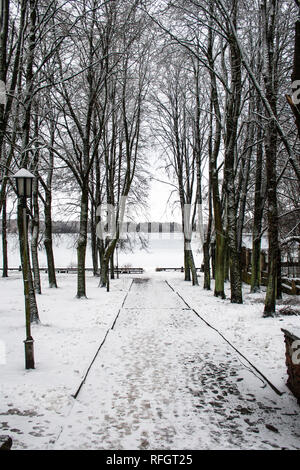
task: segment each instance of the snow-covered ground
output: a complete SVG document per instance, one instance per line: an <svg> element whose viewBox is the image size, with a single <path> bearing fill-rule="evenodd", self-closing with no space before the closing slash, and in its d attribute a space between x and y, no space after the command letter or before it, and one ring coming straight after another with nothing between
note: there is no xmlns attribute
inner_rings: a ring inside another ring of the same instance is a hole
<svg viewBox="0 0 300 470"><path fill-rule="evenodd" d="M87 448L110 449L248 449L300 448L300 436L299 409L290 394L279 398L240 358L217 333L203 323L169 287L162 277L154 276L149 278L135 280L121 312L115 328L111 333L66 421L63 431L54 445L54 449L83 449Z"/></svg>
<svg viewBox="0 0 300 470"><path fill-rule="evenodd" d="M5 351L5 357L0 358L0 434L9 434L13 438L14 444L13 448L25 448L42 449L47 447L51 441L56 439L69 408L73 402L72 396L75 392L108 329L111 327L132 280L124 277L115 281L109 294L105 290L98 288L98 281L92 277L87 277L88 300L75 300L76 282L76 275L58 275L59 288L54 290L46 287L46 275L42 274L43 294L37 297L41 325L33 325L32 332L35 348L36 370L24 371L24 348L23 341L25 337L24 299L21 276L15 274L6 279L0 279L1 299L0 314L1 318L0 339L2 347Z"/></svg>
<svg viewBox="0 0 300 470"><path fill-rule="evenodd" d="M120 279L112 282L110 293L98 287L98 280L91 276L87 278L88 300L75 300L76 275L58 274L59 290L48 289L46 276L42 275L43 293L38 299L41 324L33 326L35 346L36 370L25 371L23 343L25 332L22 282L19 273L0 280L1 296L0 313L1 317L0 338L6 349L5 363L1 364L0 433L12 435L14 449L63 449L74 448L103 449L139 449L266 448L300 448L300 433L299 406L285 385L286 376L283 335L280 328L299 325L299 317L262 319L262 295L250 296L247 292L249 287L245 285L245 305L233 305L227 300L216 299L212 293L184 282L181 273L157 273L149 270L132 284L132 277L122 275ZM174 292L180 293L186 302L246 355L284 394L280 397L254 373L249 366L216 332L209 328L183 302ZM76 400L72 396L76 391L99 347L108 331L107 337ZM113 331L111 327L119 311L119 316ZM175 292L166 284L166 279Z"/></svg>
<svg viewBox="0 0 300 470"><path fill-rule="evenodd" d="M278 318L263 318L264 301L265 293L250 294L248 285L244 284L243 293L244 305L230 304L230 284L226 283L225 291L227 299L223 300L213 296L213 281L211 291L194 288L188 283L183 282L178 278L171 281L172 286L188 301L189 305L193 308L214 327L216 328L256 366L282 391L286 382L285 349L281 328L294 331L300 327L300 316L281 316L279 311L289 305L299 310L300 304L300 297L283 294L283 299L277 302Z"/></svg>

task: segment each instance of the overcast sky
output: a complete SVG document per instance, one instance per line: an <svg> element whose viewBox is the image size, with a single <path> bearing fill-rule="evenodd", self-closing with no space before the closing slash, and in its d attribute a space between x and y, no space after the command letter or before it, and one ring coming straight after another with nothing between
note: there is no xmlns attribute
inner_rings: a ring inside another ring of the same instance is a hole
<svg viewBox="0 0 300 470"><path fill-rule="evenodd" d="M176 198L175 194L168 203L168 200L172 190L171 186L153 180L151 183L151 188L149 200L149 219L152 221L162 222L169 221L174 221L181 222L181 217L180 212L178 208L174 207L174 202Z"/></svg>
<svg viewBox="0 0 300 470"><path fill-rule="evenodd" d="M161 153L162 151L158 144L156 147L156 151L151 150L149 153L149 169L154 179L151 179L148 203L149 207L147 216L148 220L158 222L168 222L172 221L181 222L181 216L179 208L175 203L178 199L178 195L177 190L174 194L174 186L170 185L171 182L164 169L162 168L163 164L161 157Z"/></svg>

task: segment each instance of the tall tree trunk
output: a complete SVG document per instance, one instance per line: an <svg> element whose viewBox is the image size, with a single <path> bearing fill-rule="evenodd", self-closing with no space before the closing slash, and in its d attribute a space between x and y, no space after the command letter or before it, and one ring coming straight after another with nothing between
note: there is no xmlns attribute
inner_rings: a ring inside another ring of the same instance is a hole
<svg viewBox="0 0 300 470"><path fill-rule="evenodd" d="M58 288L57 284L53 246L52 218L52 188L53 176L54 158L54 154L52 149L55 143L55 137L56 123L53 117L50 123L50 138L49 161L49 165L47 170L47 174L46 185L44 185L45 196L44 197L44 213L45 223L44 244L46 252L47 262L47 268L49 288Z"/></svg>
<svg viewBox="0 0 300 470"><path fill-rule="evenodd" d="M48 186L45 192L45 202L44 207L45 225L44 244L46 252L47 262L47 270L48 276L49 288L57 288L57 282L56 277L54 256L53 249L52 223L52 199L51 190Z"/></svg>
<svg viewBox="0 0 300 470"><path fill-rule="evenodd" d="M184 239L184 280L189 282L190 280L191 282L191 270L189 260L189 250L188 250L185 248L186 244L186 239Z"/></svg>
<svg viewBox="0 0 300 470"><path fill-rule="evenodd" d="M214 69L213 36L212 28L209 28L208 47L207 53L210 70L211 92L211 100L215 114L214 148L210 156L209 168L211 180L213 207L215 231L215 251L213 260L215 284L214 295L217 297L225 298L224 285L224 249L225 245L222 216L222 210L219 189L219 184L217 162L221 141L221 122L222 122L218 96L218 91ZM213 12L214 4L210 1L210 7L212 14Z"/></svg>
<svg viewBox="0 0 300 470"><path fill-rule="evenodd" d="M92 209L91 216L91 244L92 256L93 270L93 274L94 276L98 276L99 267L98 248L96 230L96 226L95 222L96 218L95 215L95 211L96 210Z"/></svg>
<svg viewBox="0 0 300 470"><path fill-rule="evenodd" d="M2 252L3 266L3 270L2 277L8 277L8 263L7 242L7 221L6 202L6 198L3 203L2 212Z"/></svg>
<svg viewBox="0 0 300 470"><path fill-rule="evenodd" d="M36 31L37 5L35 0L29 0L29 31L27 47L25 80L26 82L24 104L24 113L22 127L22 159L21 163L24 168L27 168L29 164L29 155L31 151L29 144L30 142L30 130L32 106L34 75L33 70L35 46L36 46ZM27 276L29 288L29 297L31 321L35 322L39 322L39 318L32 275L32 272L29 255L28 256L28 269ZM20 201L19 200L17 217L18 219L20 253L23 270L23 275L24 289L26 282L26 274L24 271L24 241L23 218L23 209ZM28 241L27 243L27 253L29 253Z"/></svg>
<svg viewBox="0 0 300 470"><path fill-rule="evenodd" d="M210 290L211 288L210 284L211 280L210 267L210 257L209 246L210 246L207 239L206 239L203 245L203 251L204 271L204 279L203 288L206 290Z"/></svg>
<svg viewBox="0 0 300 470"><path fill-rule="evenodd" d="M255 97L254 106L256 113L256 118L257 124L254 139L255 137L257 142L256 149L255 184L254 207L252 234L251 274L251 285L250 292L255 293L260 291L261 281L261 244L262 222L264 206L263 181L263 139L264 135L263 128L263 121L262 117L263 111L263 107L257 90L255 90ZM259 33L258 42L259 48L257 58L257 72L258 82L261 87L262 81L262 70L263 64L261 51L263 46L262 31L262 15L259 15Z"/></svg>
<svg viewBox="0 0 300 470"><path fill-rule="evenodd" d="M257 142L256 159L255 182L254 211L254 216L252 234L252 248L251 271L251 293L259 292L261 283L261 268L260 264L261 252L261 240L262 222L264 203L264 198L262 192L262 178L263 156L263 146L261 141L263 136L261 125L261 118L258 123L257 134Z"/></svg>
<svg viewBox="0 0 300 470"><path fill-rule="evenodd" d="M39 216L38 193L38 183L37 172L33 184L33 217L31 221L31 245L32 263L34 278L34 288L36 293L41 294L41 285L39 264L38 253L39 231Z"/></svg>
<svg viewBox="0 0 300 470"><path fill-rule="evenodd" d="M203 288L207 290L211 290L210 260L210 251L211 239L212 217L212 209L211 186L211 181L209 181L209 215L207 231L204 242L203 246L204 268L204 283Z"/></svg>
<svg viewBox="0 0 300 470"><path fill-rule="evenodd" d="M114 252L117 243L119 239L119 234L118 229L115 238L108 241L107 241L105 250L103 254L101 263L100 272L100 287L108 287L108 291L109 289L109 267L111 260L112 255Z"/></svg>
<svg viewBox="0 0 300 470"><path fill-rule="evenodd" d="M102 261L100 267L100 284L99 282L100 287L106 287L107 283L108 265L106 261L105 256L102 259Z"/></svg>
<svg viewBox="0 0 300 470"><path fill-rule="evenodd" d="M189 255L189 261L191 269L192 277L192 285L194 286L198 286L199 284L198 280L197 271L195 264L194 257L192 250L190 250Z"/></svg>
<svg viewBox="0 0 300 470"><path fill-rule="evenodd" d="M31 322L39 323L40 319L39 318L38 309L36 301L35 292L29 256L28 257L28 264L27 277L29 289L29 293L30 313ZM17 216L19 235L20 256L21 260L24 286L26 281L26 275L24 269L24 250L25 248L24 243L25 237L24 230L23 213L23 209L21 201L18 201ZM29 255L29 245L28 242L26 247L28 255ZM28 215L27 217L26 223L28 227ZM28 229L26 228L26 229L28 233Z"/></svg>
<svg viewBox="0 0 300 470"><path fill-rule="evenodd" d="M22 59L24 34L28 1L26 0L22 0L19 24L19 33L16 45L15 57L12 70L10 86L6 83L6 87L8 92L6 102L6 106L0 104L0 155L2 158L5 133L9 119L17 85L22 81ZM0 58L1 63L0 64L1 74L0 78L5 84L7 73L7 48L8 30L9 8L9 0L3 0L2 6L3 6L1 21ZM18 110L21 106L18 100L16 106L14 123L13 128L13 137L11 141L12 146L5 164L4 176L8 175L14 153L13 150L13 144L15 140L15 129L17 128L18 118ZM6 195L6 190L8 178L4 178L0 190L0 211Z"/></svg>
<svg viewBox="0 0 300 470"><path fill-rule="evenodd" d="M191 247L191 240L185 237L184 240L185 246L184 253L186 269L186 275L185 280L188 281L192 280L192 285L195 286L199 285L198 280L196 268L194 261L194 258L193 253Z"/></svg>
<svg viewBox="0 0 300 470"><path fill-rule="evenodd" d="M79 236L77 244L77 258L78 262L77 281L77 298L86 298L86 291L85 270L86 254L87 240L88 218L88 192L87 181L82 186L81 202L80 223L80 229Z"/></svg>
<svg viewBox="0 0 300 470"><path fill-rule="evenodd" d="M212 208L212 181L211 166L209 165L209 183L208 195L209 213L207 229L203 245L203 251L204 273L204 283L203 288L207 290L211 290L211 283L210 260L210 248L211 244L212 224L213 219ZM210 109L210 131L209 136L208 143L209 163L212 159L213 147L213 104L211 100Z"/></svg>
<svg viewBox="0 0 300 470"><path fill-rule="evenodd" d="M241 171L239 188L239 192L237 200L237 211L239 205L239 213L237 225L238 253L240 257L242 248L245 214L249 180L250 176L250 172L252 156L252 145L254 141L255 137L255 130L254 125L252 122L247 125L247 133L244 146L243 152L244 156ZM253 98L251 98L249 109L249 119L251 119L253 112L253 108L252 104Z"/></svg>
<svg viewBox="0 0 300 470"><path fill-rule="evenodd" d="M216 251L216 243L215 241L211 243L211 255L212 273L212 279L215 279L215 269Z"/></svg>
<svg viewBox="0 0 300 470"><path fill-rule="evenodd" d="M39 263L38 253L39 233L40 224L39 221L39 204L38 200L39 196L38 194L39 190L38 173L39 154L38 143L39 128L38 109L38 105L37 107L35 119L35 143L36 149L34 157L34 169L35 178L33 182L32 202L33 216L31 222L31 245L32 263L34 278L34 288L36 293L41 294L41 285Z"/></svg>
<svg viewBox="0 0 300 470"><path fill-rule="evenodd" d="M279 247L278 252L277 271L277 297L275 297L279 300L282 299L282 289L281 272L282 268L281 261L281 251Z"/></svg>
<svg viewBox="0 0 300 470"><path fill-rule="evenodd" d="M114 252L113 252L110 258L110 277L112 280L115 279L114 270Z"/></svg>
<svg viewBox="0 0 300 470"><path fill-rule="evenodd" d="M242 303L242 283L241 276L240 259L238 251L237 230L236 202L235 191L235 150L236 146L238 122L240 111L241 91L242 87L241 80L241 58L239 50L233 38L229 34L229 41L231 60L231 94L228 100L227 113L225 148L224 180L227 206L228 240L228 245L230 252L230 271L231 303ZM237 15L237 1L233 0L233 22L236 27Z"/></svg>
<svg viewBox="0 0 300 470"><path fill-rule="evenodd" d="M275 314L276 306L278 269L279 255L278 226L277 189L277 176L276 169L277 147L277 128L275 120L270 117L267 126L265 140L266 168L267 181L268 223L268 239L269 243L268 264L268 276L267 289L265 301L264 316L271 316ZM264 79L267 99L276 119L277 117L277 95L278 83L277 74L275 68L275 40L276 20L278 13L278 4L277 0L269 0L267 9L267 0L265 0L263 6L264 30Z"/></svg>
<svg viewBox="0 0 300 470"><path fill-rule="evenodd" d="M228 224L224 233L225 246L224 249L224 281L226 282L230 280L230 251L228 243Z"/></svg>
<svg viewBox="0 0 300 470"><path fill-rule="evenodd" d="M198 280L191 243L192 237L192 227L190 209L190 205L186 205L182 202L184 201L183 196L184 192L182 187L180 191L181 197L181 205L183 213L182 215L182 219L184 234L184 255L185 277L185 281L192 281L192 285L199 285ZM179 185L181 188L181 184L179 181Z"/></svg>
<svg viewBox="0 0 300 470"><path fill-rule="evenodd" d="M0 3L0 71L1 91L4 95L7 86L6 82L7 76L7 45L8 39L9 17L9 0L1 0ZM0 156L2 160L2 151L7 121L5 118L6 98L5 100L0 100ZM5 192L3 192L3 201L5 197Z"/></svg>
<svg viewBox="0 0 300 470"><path fill-rule="evenodd" d="M275 314L276 307L277 287L278 266L279 258L278 229L277 189L276 173L277 135L276 127L272 121L268 123L265 143L267 178L267 190L268 212L267 216L268 222L268 240L269 244L268 257L268 276L267 289L265 301L264 316L271 316Z"/></svg>
<svg viewBox="0 0 300 470"><path fill-rule="evenodd" d="M196 159L197 189L196 203L198 206L198 216L200 237L202 246L204 252L204 234L202 210L202 179L201 156L201 138L200 134L201 122L200 118L201 116L200 89L200 79L199 75L200 67L199 61L198 60L194 66L195 89L196 101L196 112L194 130L195 138L194 136L195 144L195 148L194 152L196 155ZM193 260L192 267L192 271L193 285L199 285L196 268L194 264L194 258ZM210 237L209 232L206 236Z"/></svg>

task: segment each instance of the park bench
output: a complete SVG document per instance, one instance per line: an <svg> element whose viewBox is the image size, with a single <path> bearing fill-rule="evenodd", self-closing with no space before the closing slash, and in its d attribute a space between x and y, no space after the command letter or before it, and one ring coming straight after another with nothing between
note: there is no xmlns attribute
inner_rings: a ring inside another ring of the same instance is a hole
<svg viewBox="0 0 300 470"><path fill-rule="evenodd" d="M123 268L115 268L114 271L115 273L124 274L142 274L144 273L144 269L143 268L125 267L121 267Z"/></svg>
<svg viewBox="0 0 300 470"><path fill-rule="evenodd" d="M120 267L114 269L115 274L116 273L123 274L141 274L145 273L143 268L129 267ZM56 273L75 273L77 272L77 268L75 267L61 268L55 268ZM22 271L21 265L20 267L16 268L8 268L9 271ZM48 272L48 268L42 267L39 270L46 273ZM92 272L94 268L85 268L86 273L87 272Z"/></svg>
<svg viewBox="0 0 300 470"><path fill-rule="evenodd" d="M157 269L156 267L156 272L171 272L169 271L178 272L184 272L184 268L182 267L158 267ZM196 268L196 271L199 272L203 272L203 267L199 268Z"/></svg>

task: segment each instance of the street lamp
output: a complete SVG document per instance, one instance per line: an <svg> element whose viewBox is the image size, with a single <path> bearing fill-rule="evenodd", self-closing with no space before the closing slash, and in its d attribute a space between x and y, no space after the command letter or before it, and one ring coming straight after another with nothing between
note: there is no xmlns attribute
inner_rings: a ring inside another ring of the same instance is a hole
<svg viewBox="0 0 300 470"><path fill-rule="evenodd" d="M23 213L23 271L24 287L25 307L26 329L26 340L24 341L25 349L25 365L26 369L34 369L34 341L31 335L31 314L30 309L29 286L29 282L28 278L29 272L29 257L27 248L28 246L27 209L26 199L32 197L32 188L34 176L27 169L21 168L14 176L16 183L17 195L21 202Z"/></svg>
<svg viewBox="0 0 300 470"><path fill-rule="evenodd" d="M116 246L116 250L117 266L117 279L119 279L119 268L118 253L118 243Z"/></svg>

